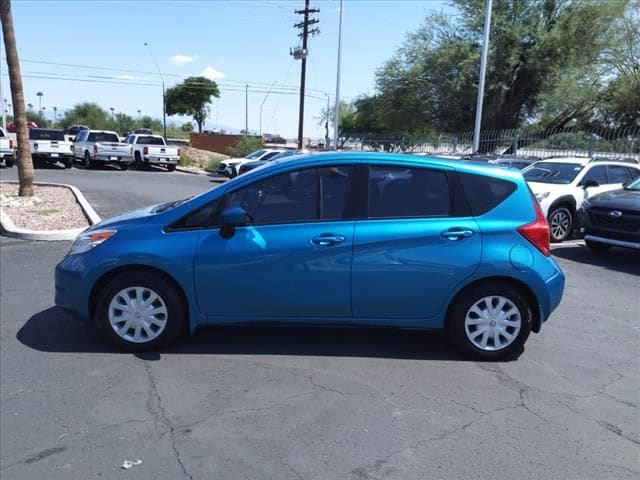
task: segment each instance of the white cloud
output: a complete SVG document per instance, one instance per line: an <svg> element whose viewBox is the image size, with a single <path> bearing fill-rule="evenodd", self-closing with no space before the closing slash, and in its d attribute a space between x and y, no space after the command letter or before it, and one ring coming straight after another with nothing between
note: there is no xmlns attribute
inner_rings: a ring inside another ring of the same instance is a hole
<svg viewBox="0 0 640 480"><path fill-rule="evenodd" d="M137 80L147 80L143 77L135 76L131 75L128 75L124 74L126 75L118 75L114 78L116 78L120 80L126 80L130 81Z"/></svg>
<svg viewBox="0 0 640 480"><path fill-rule="evenodd" d="M198 58L199 58L199 55L189 55L177 54L169 58L169 63L175 66L179 66L180 67L192 62Z"/></svg>
<svg viewBox="0 0 640 480"><path fill-rule="evenodd" d="M207 78L211 80L219 80L224 78L225 77L224 73L221 72L216 70L212 67L211 66L207 66L200 72L199 76L201 76Z"/></svg>

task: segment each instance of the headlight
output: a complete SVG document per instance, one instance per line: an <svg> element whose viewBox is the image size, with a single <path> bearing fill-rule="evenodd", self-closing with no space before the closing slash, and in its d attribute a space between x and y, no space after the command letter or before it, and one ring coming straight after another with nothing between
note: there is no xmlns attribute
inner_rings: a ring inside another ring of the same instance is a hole
<svg viewBox="0 0 640 480"><path fill-rule="evenodd" d="M550 192L544 192L542 193L537 193L536 192L535 197L538 202L540 202L545 199L550 195Z"/></svg>
<svg viewBox="0 0 640 480"><path fill-rule="evenodd" d="M101 244L116 234L117 230L96 230L89 232L80 234L74 241L68 254L69 255L84 253Z"/></svg>

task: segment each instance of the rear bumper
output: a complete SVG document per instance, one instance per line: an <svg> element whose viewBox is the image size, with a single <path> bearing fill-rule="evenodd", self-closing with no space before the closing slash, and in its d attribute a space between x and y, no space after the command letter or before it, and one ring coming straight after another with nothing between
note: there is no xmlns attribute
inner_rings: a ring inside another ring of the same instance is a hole
<svg viewBox="0 0 640 480"><path fill-rule="evenodd" d="M6 158L13 159L15 153L8 151L5 152L0 152L0 160L2 160Z"/></svg>
<svg viewBox="0 0 640 480"><path fill-rule="evenodd" d="M64 153L50 152L36 152L32 153L32 157L51 161L70 160L74 158L73 152Z"/></svg>
<svg viewBox="0 0 640 480"><path fill-rule="evenodd" d="M92 160L101 162L105 162L128 163L132 163L132 156L112 155L105 155L99 154L92 157Z"/></svg>
<svg viewBox="0 0 640 480"><path fill-rule="evenodd" d="M153 157L147 156L142 158L145 163L154 164L178 165L179 158L177 157Z"/></svg>

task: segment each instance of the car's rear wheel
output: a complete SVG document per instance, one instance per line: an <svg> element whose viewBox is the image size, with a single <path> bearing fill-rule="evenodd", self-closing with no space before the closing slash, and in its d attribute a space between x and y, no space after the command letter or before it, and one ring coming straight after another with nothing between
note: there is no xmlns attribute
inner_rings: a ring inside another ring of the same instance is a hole
<svg viewBox="0 0 640 480"><path fill-rule="evenodd" d="M5 166L9 168L13 167L14 165L14 160L12 159L6 159L5 162Z"/></svg>
<svg viewBox="0 0 640 480"><path fill-rule="evenodd" d="M585 240L585 243L588 248L593 251L597 253L605 253L609 251L611 247L611 245L606 244L590 240Z"/></svg>
<svg viewBox="0 0 640 480"><path fill-rule="evenodd" d="M66 169L70 169L71 168L73 164L73 160L72 159L68 159L63 162Z"/></svg>
<svg viewBox="0 0 640 480"><path fill-rule="evenodd" d="M96 322L105 337L119 348L128 351L144 351L166 345L174 341L183 330L185 309L182 299L173 283L161 275L145 272L129 272L117 276L108 282L99 294L96 313Z"/></svg>
<svg viewBox="0 0 640 480"><path fill-rule="evenodd" d="M125 171L129 169L129 164L127 163L124 163L120 164L120 167L122 171Z"/></svg>
<svg viewBox="0 0 640 480"><path fill-rule="evenodd" d="M167 166L167 170L170 172L172 172L176 170L176 165L170 164L168 165Z"/></svg>
<svg viewBox="0 0 640 480"><path fill-rule="evenodd" d="M91 169L94 167L94 163L90 156L89 152L85 152L84 162L83 163L85 168L87 169Z"/></svg>
<svg viewBox="0 0 640 480"><path fill-rule="evenodd" d="M530 334L533 317L530 303L520 290L506 283L488 283L479 285L465 291L455 299L447 317L447 324L450 337L455 346L464 354L479 360L497 360L507 357L520 349Z"/></svg>
<svg viewBox="0 0 640 480"><path fill-rule="evenodd" d="M561 242L567 240L571 234L573 223L573 216L570 210L563 206L553 208L548 217L550 228L550 238L552 242Z"/></svg>

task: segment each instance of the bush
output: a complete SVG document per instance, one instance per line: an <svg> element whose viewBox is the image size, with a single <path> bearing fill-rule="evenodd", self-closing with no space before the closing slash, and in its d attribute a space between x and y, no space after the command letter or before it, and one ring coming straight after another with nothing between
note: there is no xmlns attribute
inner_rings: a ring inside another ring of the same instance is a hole
<svg viewBox="0 0 640 480"><path fill-rule="evenodd" d="M260 137L250 136L242 136L235 142L234 146L228 149L228 154L232 156L237 158L244 157L249 154L263 147L262 139Z"/></svg>
<svg viewBox="0 0 640 480"><path fill-rule="evenodd" d="M186 154L182 153L180 156L180 159L179 164L182 166L192 166L196 164L196 161L190 156Z"/></svg>
<svg viewBox="0 0 640 480"><path fill-rule="evenodd" d="M213 172L217 171L218 165L221 161L221 157L209 157L207 160L205 168L206 171Z"/></svg>

